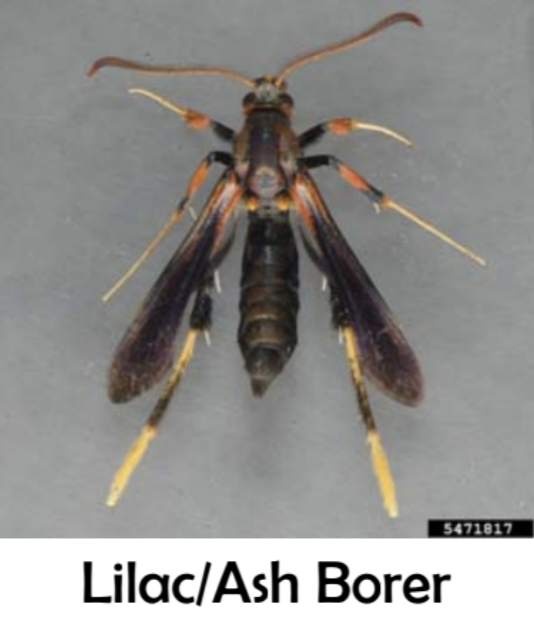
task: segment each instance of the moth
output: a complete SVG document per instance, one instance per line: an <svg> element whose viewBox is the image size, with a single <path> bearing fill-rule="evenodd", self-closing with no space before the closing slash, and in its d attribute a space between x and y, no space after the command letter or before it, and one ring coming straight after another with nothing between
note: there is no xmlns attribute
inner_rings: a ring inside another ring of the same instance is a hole
<svg viewBox="0 0 534 626"><path fill-rule="evenodd" d="M238 342L255 396L262 396L290 359L296 347L299 300L298 251L294 232L299 231L305 249L329 286L333 325L339 331L366 431L373 466L386 511L394 518L398 511L394 482L371 408L365 382L366 378L400 404L416 406L423 397L423 379L418 362L399 324L338 227L311 174L315 168L330 167L372 203L377 211L395 211L483 266L483 259L372 185L360 173L334 155L308 153L325 134L346 135L355 131L375 131L411 147L411 140L389 128L350 117L329 119L298 135L293 128L294 101L287 90L286 77L304 65L353 47L401 21L422 26L421 18L411 13L396 13L385 18L358 35L302 55L283 66L276 75L269 74L253 79L226 67L151 65L114 57L101 57L87 70L90 77L105 66L148 73L216 75L239 82L249 89L242 102L243 122L238 132L198 111L178 105L149 90L134 87L130 92L144 96L178 115L190 129L211 131L229 149L212 151L196 166L179 205L139 258L102 298L107 301L135 272L186 213L212 166L221 165L222 171L194 224L146 297L114 353L108 377L109 398L116 403L127 402L168 376L163 390L142 431L129 450L112 483L107 503L115 505L153 436L189 362L199 334L207 334L211 326L214 291L217 286L217 269L232 245L237 221L245 214L248 221L242 268ZM189 321L182 349L175 350L180 327L190 303Z"/></svg>

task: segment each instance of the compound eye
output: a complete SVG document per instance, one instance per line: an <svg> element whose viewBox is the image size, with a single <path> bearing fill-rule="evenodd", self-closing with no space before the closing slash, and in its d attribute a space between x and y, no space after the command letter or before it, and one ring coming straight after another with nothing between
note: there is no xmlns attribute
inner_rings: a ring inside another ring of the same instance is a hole
<svg viewBox="0 0 534 626"><path fill-rule="evenodd" d="M257 99L254 93L248 93L244 98L242 102L242 104L244 108L248 108L256 104L257 104Z"/></svg>
<svg viewBox="0 0 534 626"><path fill-rule="evenodd" d="M291 108L295 107L294 106L294 101L292 97L288 94L283 92L280 96L280 101L283 106L287 106Z"/></svg>

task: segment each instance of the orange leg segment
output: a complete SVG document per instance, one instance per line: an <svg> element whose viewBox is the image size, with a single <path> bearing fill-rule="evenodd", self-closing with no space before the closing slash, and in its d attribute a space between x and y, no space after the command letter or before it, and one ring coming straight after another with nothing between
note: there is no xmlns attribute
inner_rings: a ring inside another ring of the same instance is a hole
<svg viewBox="0 0 534 626"><path fill-rule="evenodd" d="M309 169L325 166L331 166L335 168L343 179L358 190L366 195L378 211L388 209L396 212L438 238L480 265L486 266L485 260L468 248L459 243L448 235L417 215L412 211L394 201L367 181L363 176L336 157L329 155L319 155L302 158L300 162L303 166Z"/></svg>
<svg viewBox="0 0 534 626"><path fill-rule="evenodd" d="M230 154L222 152L210 152L207 157L200 162L192 176L187 186L185 195L179 204L173 212L166 223L154 237L150 242L143 252L138 258L112 287L102 296L102 300L106 302L133 276L140 267L152 254L170 231L174 225L180 221L191 199L204 181L210 167L214 162L218 162L228 166L232 165L233 161Z"/></svg>
<svg viewBox="0 0 534 626"><path fill-rule="evenodd" d="M394 139L409 147L413 147L413 143L408 138L389 128L375 124L366 122L353 118L345 117L347 118L337 118L326 121L311 128L299 136L298 140L301 148L305 148L313 144L323 137L325 134L330 133L336 135L344 135L357 130L365 130L382 134Z"/></svg>

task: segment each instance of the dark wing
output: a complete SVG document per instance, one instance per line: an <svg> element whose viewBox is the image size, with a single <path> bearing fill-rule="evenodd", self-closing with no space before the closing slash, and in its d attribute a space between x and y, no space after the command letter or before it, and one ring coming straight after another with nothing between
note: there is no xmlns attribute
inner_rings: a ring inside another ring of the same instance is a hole
<svg viewBox="0 0 534 626"><path fill-rule="evenodd" d="M423 379L417 360L394 316L347 242L332 217L313 180L306 174L299 174L292 193L303 222L301 230L306 248L312 259L326 276L339 299L346 322L352 327L358 340L363 369L370 379L380 388L398 402L408 405L415 405L421 401L423 394Z"/></svg>
<svg viewBox="0 0 534 626"><path fill-rule="evenodd" d="M159 381L171 365L175 340L184 311L191 295L213 272L214 261L224 237L225 226L240 195L240 188L230 173L224 172L211 194L202 212L183 242L151 289L114 353L108 377L108 393L113 402L126 402L149 388Z"/></svg>

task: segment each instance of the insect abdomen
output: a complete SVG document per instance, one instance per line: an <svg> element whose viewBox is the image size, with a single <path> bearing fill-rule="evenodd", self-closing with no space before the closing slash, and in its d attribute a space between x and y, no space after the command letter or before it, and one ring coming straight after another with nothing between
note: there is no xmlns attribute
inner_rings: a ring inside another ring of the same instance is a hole
<svg viewBox="0 0 534 626"><path fill-rule="evenodd" d="M250 217L243 259L240 308L241 316L238 339L245 362L245 367L249 374L254 395L261 396L288 361L297 343L297 315L299 307L298 290L298 255L292 230L287 213L272 215L268 213L263 215L254 213Z"/></svg>

